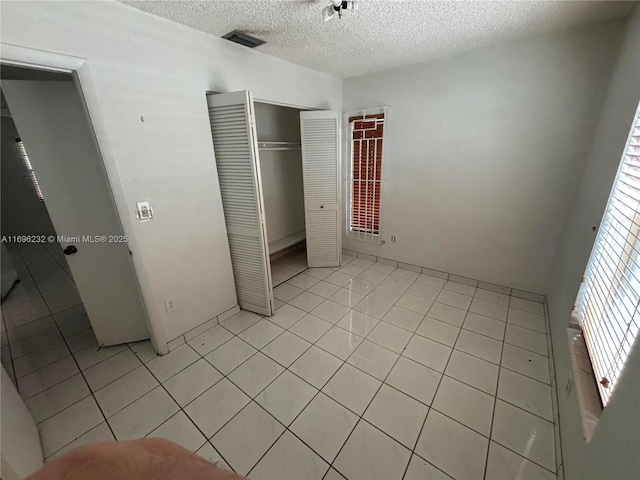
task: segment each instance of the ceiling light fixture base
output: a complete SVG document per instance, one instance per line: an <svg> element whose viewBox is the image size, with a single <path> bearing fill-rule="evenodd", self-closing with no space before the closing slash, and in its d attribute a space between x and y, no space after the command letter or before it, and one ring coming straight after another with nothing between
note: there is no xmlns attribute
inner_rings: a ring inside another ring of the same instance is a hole
<svg viewBox="0 0 640 480"><path fill-rule="evenodd" d="M358 7L358 2L353 0L331 0L331 4L323 8L322 13L324 21L328 21L334 18L335 14L338 13L338 18L342 19L342 10L356 10Z"/></svg>

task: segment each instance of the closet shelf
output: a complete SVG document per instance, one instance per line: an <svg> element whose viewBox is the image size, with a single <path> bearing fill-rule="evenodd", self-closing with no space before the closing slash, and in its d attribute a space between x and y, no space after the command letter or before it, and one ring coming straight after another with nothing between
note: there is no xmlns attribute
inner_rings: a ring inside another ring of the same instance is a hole
<svg viewBox="0 0 640 480"><path fill-rule="evenodd" d="M300 142L288 142L266 141L258 141L258 148L261 150L300 150L301 146Z"/></svg>

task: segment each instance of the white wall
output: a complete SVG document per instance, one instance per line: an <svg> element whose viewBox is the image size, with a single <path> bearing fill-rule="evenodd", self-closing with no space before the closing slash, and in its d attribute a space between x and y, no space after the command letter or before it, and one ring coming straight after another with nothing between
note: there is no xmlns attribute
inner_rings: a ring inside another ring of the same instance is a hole
<svg viewBox="0 0 640 480"><path fill-rule="evenodd" d="M294 234L305 230L302 159L300 149L284 151L274 150L260 150L259 154L260 158L263 195L265 208L268 240L271 244ZM256 103L255 107L257 132L259 141L277 141L300 142L299 110L290 108L260 103Z"/></svg>
<svg viewBox="0 0 640 480"><path fill-rule="evenodd" d="M615 22L604 25L576 29L475 50L429 63L344 80L344 110L390 105L386 126L383 177L389 180L382 189L382 235L387 244L380 246L345 238L344 248L534 292L544 294L552 262L601 107L619 43L621 23ZM389 241L392 234L398 238L396 244Z"/></svg>
<svg viewBox="0 0 640 480"><path fill-rule="evenodd" d="M54 232L45 204L38 199L35 190L16 147L16 139L20 137L11 117L1 117L1 161L1 184L0 188L1 196L0 202L1 210L1 235L48 235Z"/></svg>
<svg viewBox="0 0 640 480"><path fill-rule="evenodd" d="M265 141L297 142L301 142L300 127L300 109L259 102L255 102L255 111L258 141Z"/></svg>
<svg viewBox="0 0 640 480"><path fill-rule="evenodd" d="M591 226L599 226L640 98L640 8L636 8L624 31L625 36L612 80L606 93L606 101L590 146L590 151L578 191L571 203L572 208L553 265L548 296L556 370L563 452L567 479L640 479L640 462L637 457L640 443L640 422L638 416L640 405L640 338L637 339L610 401L605 408L591 441L587 444L583 439L575 390L567 398L564 389L569 377L570 363L565 330L596 235Z"/></svg>
<svg viewBox="0 0 640 480"><path fill-rule="evenodd" d="M114 2L1 2L1 41L6 43L86 58L92 79L85 87L85 93L125 231L130 238L130 246L148 311L153 322L162 325L166 338L170 340L235 305L236 300L204 91L251 90L256 99L317 108L339 108L341 104L341 80L308 70ZM134 216L135 202L148 199L156 215L152 222L139 223ZM163 300L173 296L178 310L170 315L165 313Z"/></svg>

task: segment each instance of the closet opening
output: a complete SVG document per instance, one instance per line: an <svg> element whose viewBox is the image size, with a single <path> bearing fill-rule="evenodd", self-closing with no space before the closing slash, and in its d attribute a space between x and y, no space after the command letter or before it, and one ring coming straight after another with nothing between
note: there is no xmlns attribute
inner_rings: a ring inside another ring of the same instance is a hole
<svg viewBox="0 0 640 480"><path fill-rule="evenodd" d="M300 117L300 109L255 101L255 112L257 136L266 226L273 287L280 285L308 268L307 262L302 153L301 148Z"/></svg>
<svg viewBox="0 0 640 480"><path fill-rule="evenodd" d="M211 132L237 297L240 308L270 317L276 308L272 289L310 267L336 267L340 265L340 246L339 125L338 112L325 110L309 111L293 107L254 101L250 91L207 94Z"/></svg>

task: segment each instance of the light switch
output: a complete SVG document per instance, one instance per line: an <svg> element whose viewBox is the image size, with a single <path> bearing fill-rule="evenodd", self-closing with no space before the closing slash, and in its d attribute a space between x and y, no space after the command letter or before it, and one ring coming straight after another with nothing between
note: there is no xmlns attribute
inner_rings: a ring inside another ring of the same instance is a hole
<svg viewBox="0 0 640 480"><path fill-rule="evenodd" d="M143 222L151 220L153 217L153 211L148 201L142 202L137 202L137 216L140 221Z"/></svg>

